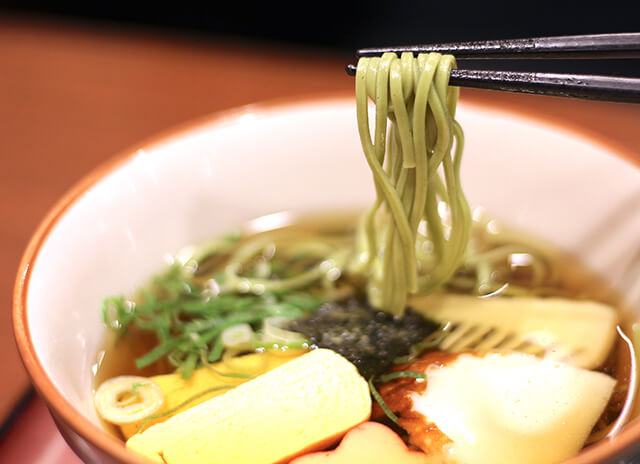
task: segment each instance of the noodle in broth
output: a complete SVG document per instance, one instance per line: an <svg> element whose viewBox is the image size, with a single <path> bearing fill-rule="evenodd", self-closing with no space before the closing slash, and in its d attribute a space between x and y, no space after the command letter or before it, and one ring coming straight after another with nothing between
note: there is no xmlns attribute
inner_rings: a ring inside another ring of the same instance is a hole
<svg viewBox="0 0 640 464"><path fill-rule="evenodd" d="M248 234L231 234L180 250L170 268L156 276L133 297L116 296L105 299L103 309L104 322L118 333L123 347L145 338L144 346L136 346L135 367L121 368L117 354L108 349L104 365L98 370L97 383L117 375L140 373L139 369L151 369L145 375L175 372L173 381L185 385L204 368L225 381L202 389L172 407L149 416L154 422L181 412L216 395L265 374L269 369L266 357L249 371L241 363L247 353L291 355L318 348L333 350L352 362L368 383L370 392L378 403L373 410L375 420L398 428L398 410L386 405L384 395L398 386L414 388L427 379L426 372L411 372L412 362L424 355L453 362L458 355L443 348L451 323L430 318L420 302L425 295L446 296L457 295L524 302L537 298L582 302L599 301L621 311L619 302L602 283L560 252L525 235L497 226L494 220L469 207L460 180L464 135L455 118L459 90L448 85L450 71L456 66L454 57L435 53L417 55L387 53L380 57L359 59L356 75L356 104L358 129L365 159L372 172L376 195L373 205L363 214L345 216L338 213L303 220L279 229ZM612 344L607 356L588 368L611 377L616 386L592 431L590 443L606 434L628 398L626 389L635 373L629 370L629 353L619 341ZM139 436L150 425L147 421L120 428L126 438ZM421 447L407 427L406 442ZM137 398L136 383L126 401ZM376 407L387 413L375 417ZM526 343L511 351L525 351ZM369 111L369 101L375 104L375 111Z"/></svg>

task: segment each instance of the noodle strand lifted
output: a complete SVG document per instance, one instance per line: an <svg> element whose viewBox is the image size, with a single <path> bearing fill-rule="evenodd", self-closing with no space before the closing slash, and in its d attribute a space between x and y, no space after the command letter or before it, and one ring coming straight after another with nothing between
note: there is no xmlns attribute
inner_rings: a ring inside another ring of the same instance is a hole
<svg viewBox="0 0 640 464"><path fill-rule="evenodd" d="M241 244L230 256L216 290L221 294L279 292L296 290L321 282L326 287L333 287L333 282L340 274L355 277L367 283L366 289L369 305L395 315L403 314L410 296L432 292L450 281L460 267L477 268L476 276L483 282L489 282L486 276L491 273L491 263L468 261L467 247L472 223L470 209L460 184L460 169L463 146L463 131L454 119L459 89L448 86L450 71L456 65L453 56L434 53L417 55L387 53L380 57L359 59L356 76L356 104L358 129L364 154L372 173L376 194L375 202L363 217L356 234L355 246L324 243L309 237L292 237L277 231ZM280 255L303 253L313 263L305 268L298 267L291 276L274 278L261 270L252 268L252 262L277 242ZM373 132L369 120L369 100L375 104ZM456 279L456 285L467 287L469 283Z"/></svg>
<svg viewBox="0 0 640 464"><path fill-rule="evenodd" d="M454 118L458 97L458 88L448 86L450 71L456 65L453 56L435 53L418 55L385 53L382 57L360 58L356 74L356 97L358 128L365 157L372 172L377 200L367 213L359 229L360 263L355 263L356 272L366 273L368 300L374 306L394 314L402 314L410 295L432 291L447 281L463 261L471 227L470 210L460 183L460 168L463 145L463 132ZM375 103L375 125L372 137L369 121L369 99Z"/></svg>

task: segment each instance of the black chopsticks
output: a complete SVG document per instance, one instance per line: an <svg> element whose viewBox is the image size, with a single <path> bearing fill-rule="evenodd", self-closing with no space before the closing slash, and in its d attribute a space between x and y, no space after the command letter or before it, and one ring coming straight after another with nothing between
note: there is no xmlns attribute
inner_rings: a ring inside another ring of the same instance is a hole
<svg viewBox="0 0 640 464"><path fill-rule="evenodd" d="M608 59L616 58L631 59L640 59L640 33L622 33L618 34L604 34L464 42L424 45L375 48L367 48L358 50L355 57L377 56L387 52L400 54L404 52L419 53L439 52L454 55L458 61L472 59L478 60L503 59ZM586 99L633 103L640 103L640 78L606 76L586 74L569 74L507 71L455 69L451 71L450 84L456 86ZM347 65L346 70L349 75L355 75L356 65Z"/></svg>
<svg viewBox="0 0 640 464"><path fill-rule="evenodd" d="M388 52L402 53L406 51L414 53L431 52L437 52L456 55L456 59L527 58L640 58L640 33L620 33L618 34L605 34L547 37L501 40L477 41L424 45L391 47L385 48L367 48L358 50L357 56L376 56Z"/></svg>

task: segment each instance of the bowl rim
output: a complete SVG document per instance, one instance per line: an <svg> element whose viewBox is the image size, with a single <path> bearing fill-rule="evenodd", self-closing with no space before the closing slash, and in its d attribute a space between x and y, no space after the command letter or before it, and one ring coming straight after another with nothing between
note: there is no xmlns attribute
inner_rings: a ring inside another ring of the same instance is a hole
<svg viewBox="0 0 640 464"><path fill-rule="evenodd" d="M351 92L340 91L302 96L292 96L267 100L218 111L163 130L119 152L98 165L72 185L49 210L40 222L28 243L20 262L13 291L12 313L13 333L20 356L35 389L47 404L50 412L86 441L107 455L128 464L148 464L149 460L128 450L122 441L106 432L83 415L78 413L49 378L35 351L28 323L28 292L32 271L41 249L58 222L83 194L88 191L105 177L127 163L142 150L150 150L207 127L237 122L247 114L267 115L312 105L354 102L354 97ZM574 137L596 144L612 154L640 168L640 157L618 146L608 137L577 127L570 122L545 115L512 104L488 106L489 99L472 99L466 100L462 96L460 104L529 120L537 125L552 127ZM640 441L640 421L627 426L613 441L602 441L564 462L566 464L582 464L597 463L618 455Z"/></svg>

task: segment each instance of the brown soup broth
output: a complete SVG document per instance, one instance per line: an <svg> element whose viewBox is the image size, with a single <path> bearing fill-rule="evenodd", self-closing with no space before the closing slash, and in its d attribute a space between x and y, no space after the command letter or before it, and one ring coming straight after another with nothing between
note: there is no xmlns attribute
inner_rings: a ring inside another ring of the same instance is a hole
<svg viewBox="0 0 640 464"><path fill-rule="evenodd" d="M631 334L631 325L637 318L630 309L623 306L621 297L615 293L603 278L588 270L573 256L554 250L546 259L556 272L556 277L552 288L544 290L545 295L556 295L576 299L587 299L604 303L613 306L619 311L620 325L626 333ZM175 368L165 360L161 360L143 369L138 369L135 365L135 359L146 353L156 345L157 341L154 334L135 329L119 337L109 330L103 342L104 349L100 350L94 370L94 389L109 378L121 375L153 376L172 372ZM352 241L357 222L353 212L314 215L309 217L302 217L278 230L295 234L312 234L347 243ZM619 337L606 362L598 370L606 373L617 379L618 383L614 394L594 431L602 430L617 417L624 403L630 372L630 358L626 344ZM104 422L104 428L117 437L122 438L118 427ZM247 228L250 237L269 232L257 229L251 223ZM637 417L639 412L637 407L633 417Z"/></svg>

